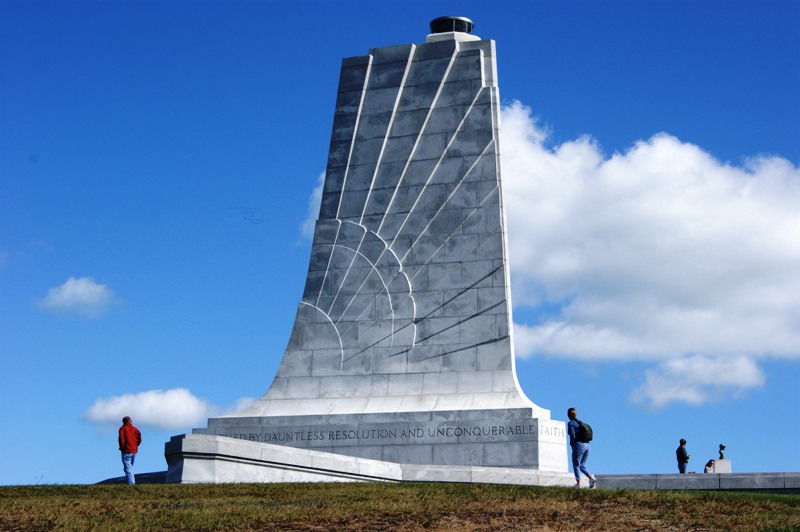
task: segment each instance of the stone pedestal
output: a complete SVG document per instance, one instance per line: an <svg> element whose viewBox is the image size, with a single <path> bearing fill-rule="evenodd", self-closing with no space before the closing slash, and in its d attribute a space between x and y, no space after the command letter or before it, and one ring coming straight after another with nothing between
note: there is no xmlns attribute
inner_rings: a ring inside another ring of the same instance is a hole
<svg viewBox="0 0 800 532"><path fill-rule="evenodd" d="M306 285L288 345L275 379L263 399L235 415L209 419L208 428L194 430L195 435L214 435L263 444L420 467L499 467L540 471L568 478L565 422L551 420L549 412L530 401L520 389L515 375L507 248L499 149L500 116L494 41L455 31L430 35L424 44L409 44L373 49L365 56L343 59L321 208L315 231ZM186 437L169 443L170 481L187 483L184 446L208 440ZM217 481L246 480L262 477L224 472L227 456L215 457L212 443L202 460L214 460Z"/></svg>
<svg viewBox="0 0 800 532"><path fill-rule="evenodd" d="M715 473L732 473L731 465L731 461L728 459L719 459L715 461L713 471Z"/></svg>

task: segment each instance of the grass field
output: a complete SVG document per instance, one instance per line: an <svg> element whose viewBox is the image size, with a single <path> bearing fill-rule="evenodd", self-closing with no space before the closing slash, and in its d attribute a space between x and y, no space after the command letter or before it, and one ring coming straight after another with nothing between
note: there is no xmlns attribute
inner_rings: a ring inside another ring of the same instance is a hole
<svg viewBox="0 0 800 532"><path fill-rule="evenodd" d="M623 491L466 484L426 483L380 484L376 483L307 484L139 485L90 485L86 486L54 485L0 487L0 530L162 530L509 530L800 530L800 496L720 492Z"/></svg>

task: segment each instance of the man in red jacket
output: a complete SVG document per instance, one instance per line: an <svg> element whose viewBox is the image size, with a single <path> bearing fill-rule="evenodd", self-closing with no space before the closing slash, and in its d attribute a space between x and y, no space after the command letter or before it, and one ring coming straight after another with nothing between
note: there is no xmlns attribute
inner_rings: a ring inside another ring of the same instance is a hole
<svg viewBox="0 0 800 532"><path fill-rule="evenodd" d="M119 430L119 447L121 454L124 471L127 479L128 484L135 484L135 479L133 471L133 466L135 461L135 457L142 440L140 431L133 425L130 417L126 416L121 420L123 424Z"/></svg>

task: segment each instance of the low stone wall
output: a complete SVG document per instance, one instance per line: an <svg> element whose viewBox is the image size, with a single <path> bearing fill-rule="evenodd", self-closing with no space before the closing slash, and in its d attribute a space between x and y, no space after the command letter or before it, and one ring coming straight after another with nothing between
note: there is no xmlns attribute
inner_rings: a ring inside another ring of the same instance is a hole
<svg viewBox="0 0 800 532"><path fill-rule="evenodd" d="M597 487L605 489L671 490L731 490L754 491L792 491L800 494L800 472L789 472L785 473L728 473L706 474L647 474L625 475L597 475Z"/></svg>

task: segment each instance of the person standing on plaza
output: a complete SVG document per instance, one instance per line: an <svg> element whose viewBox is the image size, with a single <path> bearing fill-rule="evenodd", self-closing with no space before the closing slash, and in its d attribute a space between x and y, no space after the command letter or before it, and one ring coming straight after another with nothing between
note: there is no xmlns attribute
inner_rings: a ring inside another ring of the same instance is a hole
<svg viewBox="0 0 800 532"><path fill-rule="evenodd" d="M676 454L679 472L681 474L686 474L686 467L691 457L690 456L686 448L686 443L687 443L685 439L681 439L679 447L676 450Z"/></svg>
<svg viewBox="0 0 800 532"><path fill-rule="evenodd" d="M119 430L119 435L118 439L124 471L128 484L135 484L135 477L133 471L133 467L138 447L142 443L141 432L133 425L130 417L126 416L122 419L122 425Z"/></svg>
<svg viewBox="0 0 800 532"><path fill-rule="evenodd" d="M569 437L570 445L572 449L572 461L574 474L576 481L576 487L580 488L581 485L580 476L582 472L589 480L589 487L594 488L596 484L596 479L588 470L585 465L589 455L589 445L588 441L582 441L587 438L581 437L582 432L580 423L577 417L577 413L575 408L568 408L568 415L569 421L567 425Z"/></svg>

